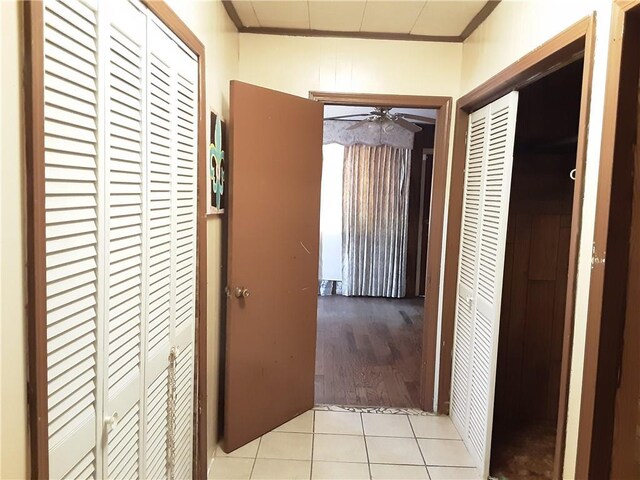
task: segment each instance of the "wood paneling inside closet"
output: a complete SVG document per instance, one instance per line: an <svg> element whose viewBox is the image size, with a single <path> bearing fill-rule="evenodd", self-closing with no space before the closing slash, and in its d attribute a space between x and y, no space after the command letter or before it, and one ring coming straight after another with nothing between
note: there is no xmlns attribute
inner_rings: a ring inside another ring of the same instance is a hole
<svg viewBox="0 0 640 480"><path fill-rule="evenodd" d="M568 277L574 186L570 175L576 164L583 62L578 60L520 90L506 249L495 396L491 473L495 476L510 478L552 478L559 403Z"/></svg>
<svg viewBox="0 0 640 480"><path fill-rule="evenodd" d="M570 182L568 174L575 156L554 156L522 158L514 167L513 191L508 228L501 316L495 414L496 420L513 421L547 420L555 423L557 413L565 298L566 294L571 213L572 187L564 178ZM539 170L529 169L527 160L534 160Z"/></svg>
<svg viewBox="0 0 640 480"><path fill-rule="evenodd" d="M582 70L582 61L576 61L520 91L504 276L495 402L495 425L511 429L516 424L547 424L554 427L557 419L570 235L574 181L569 176L575 167Z"/></svg>

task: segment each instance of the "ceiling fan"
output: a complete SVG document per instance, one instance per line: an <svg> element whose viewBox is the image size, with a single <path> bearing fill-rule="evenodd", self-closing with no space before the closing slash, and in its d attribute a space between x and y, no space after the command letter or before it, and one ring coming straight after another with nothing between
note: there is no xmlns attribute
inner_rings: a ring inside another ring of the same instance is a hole
<svg viewBox="0 0 640 480"><path fill-rule="evenodd" d="M357 120L361 117L365 117L347 128L348 131L362 126L371 122L379 122L383 123L388 122L395 124L414 133L422 130L421 127L407 120L408 119L421 121L422 123L434 124L436 119L427 117L405 113L397 113L391 112L392 107L375 107L374 110L368 113L336 116L325 118L325 120L349 120L347 119Z"/></svg>

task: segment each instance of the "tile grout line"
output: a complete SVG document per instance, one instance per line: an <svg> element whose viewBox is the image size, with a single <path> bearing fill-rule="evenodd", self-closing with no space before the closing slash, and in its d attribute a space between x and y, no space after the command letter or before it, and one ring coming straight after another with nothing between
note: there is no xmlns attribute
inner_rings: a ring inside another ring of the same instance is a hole
<svg viewBox="0 0 640 480"><path fill-rule="evenodd" d="M249 479L252 479L255 468L260 447L262 438L262 436L260 436L258 440L258 448L257 446L255 457L254 457L252 466L250 474Z"/></svg>
<svg viewBox="0 0 640 480"><path fill-rule="evenodd" d="M427 479L431 479L431 478L426 460L426 459L419 443L418 440L414 427L408 415L407 418L412 432L414 436L414 441L415 439L419 451L424 463L424 467L427 474Z"/></svg>
<svg viewBox="0 0 640 480"><path fill-rule="evenodd" d="M310 470L310 474L309 476L310 480L313 478L313 470L315 442L315 412L312 408L311 413L312 411L312 436L311 455Z"/></svg>
<svg viewBox="0 0 640 480"><path fill-rule="evenodd" d="M415 427L411 421L413 415L407 414L403 414L409 423L411 434L407 436L368 435L373 438L398 439L408 439L412 438L416 441L421 458L423 462L422 466L424 467L427 474L426 480L432 479L431 477L423 450L421 449ZM361 435L343 434L327 434L325 435L348 436L355 437L362 436L365 446L366 459L369 476L372 479L372 463L368 449L367 438L364 421L364 413L358 413L362 431ZM318 428L317 421L315 417L315 411L311 411L312 417L312 439L309 478L313 477L313 464L315 460L315 442L316 428ZM434 463L432 467L457 468L475 470L475 467L471 466ZM258 437L258 444L256 452L254 456L250 476L254 475L262 439L264 436ZM427 436L421 438L434 441L451 441L465 443L458 439L444 439ZM383 465L408 466L416 466L416 464L409 463L383 462L377 462ZM306 433L299 430L288 432L273 432L276 433L287 434ZM343 463L358 464L363 464L360 462L351 462L347 461ZM335 462L338 460L326 460L323 462Z"/></svg>
<svg viewBox="0 0 640 480"><path fill-rule="evenodd" d="M370 457L369 459L368 447L366 438L366 434L364 424L363 414L359 413L362 429L363 435L363 439L365 446L365 450L367 458L367 465L369 473L369 478L372 479L371 464Z"/></svg>

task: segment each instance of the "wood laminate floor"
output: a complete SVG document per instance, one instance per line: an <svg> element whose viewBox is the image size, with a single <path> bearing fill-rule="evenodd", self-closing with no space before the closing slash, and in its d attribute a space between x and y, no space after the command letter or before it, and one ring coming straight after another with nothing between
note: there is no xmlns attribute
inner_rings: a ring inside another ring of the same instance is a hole
<svg viewBox="0 0 640 480"><path fill-rule="evenodd" d="M402 299L391 299L359 297L333 296L319 297L315 389L316 404L368 406L407 407L419 408L421 356L424 300L420 298Z"/></svg>

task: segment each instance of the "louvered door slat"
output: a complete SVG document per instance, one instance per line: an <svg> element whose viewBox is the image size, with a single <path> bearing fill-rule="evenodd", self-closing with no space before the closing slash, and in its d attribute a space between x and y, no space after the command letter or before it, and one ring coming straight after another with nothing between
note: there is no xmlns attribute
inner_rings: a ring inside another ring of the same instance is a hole
<svg viewBox="0 0 640 480"><path fill-rule="evenodd" d="M467 155L459 267L451 403L451 417L485 478L489 471L493 409L502 286L510 189L517 104L517 92L513 92L470 115L467 139Z"/></svg>
<svg viewBox="0 0 640 480"><path fill-rule="evenodd" d="M97 274L98 259L97 110L97 61L96 48L97 24L95 12L77 0L70 0L65 4L50 0L44 3L45 192L47 312L47 356L49 420L49 461L51 478L96 478L95 454L97 405L96 400L97 374L95 354L97 350L97 308L98 297ZM85 16L77 27L73 20L78 16L72 10L84 10Z"/></svg>

